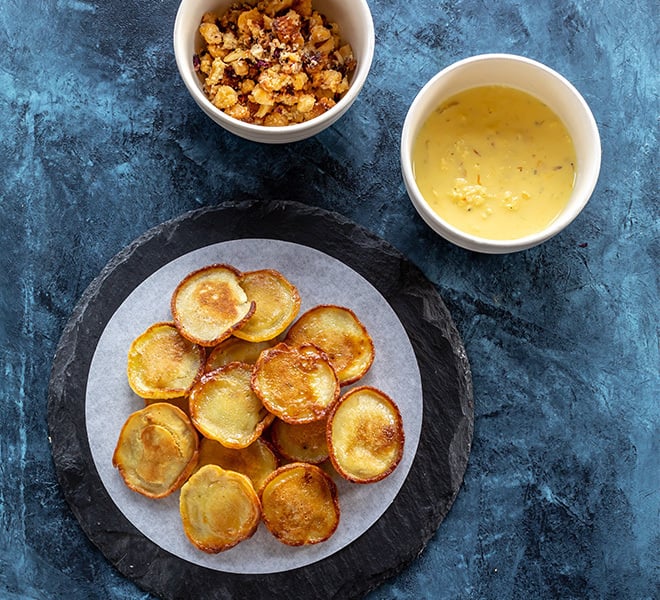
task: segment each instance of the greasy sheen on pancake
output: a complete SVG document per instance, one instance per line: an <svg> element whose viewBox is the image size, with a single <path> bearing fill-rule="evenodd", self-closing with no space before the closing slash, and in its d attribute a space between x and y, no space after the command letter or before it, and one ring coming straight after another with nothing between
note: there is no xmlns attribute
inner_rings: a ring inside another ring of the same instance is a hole
<svg viewBox="0 0 660 600"><path fill-rule="evenodd" d="M191 419L196 428L206 437L217 441L228 448L245 448L255 441L264 429L274 418L266 409L259 398L251 389L252 366L245 363L234 362L204 375L191 391L189 398Z"/></svg>
<svg viewBox="0 0 660 600"><path fill-rule="evenodd" d="M234 333L235 337L254 342L261 342L273 339L285 330L291 323L298 313L301 301L297 288L293 285L278 271L271 269L265 269L243 273L240 277L240 284L246 293L249 301L255 302L255 310L251 317L238 329Z"/></svg>
<svg viewBox="0 0 660 600"><path fill-rule="evenodd" d="M262 505L262 518L269 531L282 543L292 546L310 545L325 541L334 533L339 523L340 511L337 488L331 477L317 466L305 463L297 462L280 467L267 478L259 493Z"/></svg>
<svg viewBox="0 0 660 600"><path fill-rule="evenodd" d="M250 301L240 284L240 272L232 266L224 264L215 264L204 267L189 274L179 284L171 297L171 310L176 326L184 337L203 346L215 346L228 337L252 315L255 309L254 302Z"/></svg>
<svg viewBox="0 0 660 600"><path fill-rule="evenodd" d="M360 321L353 311L345 307L333 305L319 305L302 314L288 331L285 342L291 344L311 343L317 346L328 355L342 386L356 381L366 374L373 362L375 353L373 342L366 328Z"/></svg>
<svg viewBox="0 0 660 600"><path fill-rule="evenodd" d="M204 366L205 356L203 348L182 337L173 322L160 322L152 325L133 341L128 351L127 370L128 382L132 390L139 396L150 399L169 399L185 395L200 376Z"/></svg>
<svg viewBox="0 0 660 600"><path fill-rule="evenodd" d="M378 481L389 475L399 463L403 455L404 433L400 411L392 399L380 390L369 386L362 386L352 389L342 396L329 415L327 426L327 440L330 459L337 472L347 480L357 483L370 483Z"/></svg>
<svg viewBox="0 0 660 600"><path fill-rule="evenodd" d="M213 348L207 358L204 369L206 373L233 362L241 362L250 364L254 364L262 351L275 345L276 341L271 340L260 342L252 342L244 340L231 336Z"/></svg>
<svg viewBox="0 0 660 600"><path fill-rule="evenodd" d="M223 469L216 465L205 465L191 476L181 489L179 506L184 532L191 542L202 551L209 553L217 553L227 550L242 541L252 536L257 528L261 517L260 501L248 477L236 472Z"/></svg>
<svg viewBox="0 0 660 600"><path fill-rule="evenodd" d="M277 457L266 441L260 438L245 448L235 449L226 447L216 441L204 437L200 440L198 469L207 464L215 464L227 470L235 471L247 476L251 481L256 491L260 488L267 476L279 466Z"/></svg>
<svg viewBox="0 0 660 600"><path fill-rule="evenodd" d="M324 352L309 343L294 347L281 343L272 348L264 351L254 366L251 384L255 393L261 400L269 412L289 423L306 423L322 419L339 397L340 389L336 374Z"/></svg>
<svg viewBox="0 0 660 600"><path fill-rule="evenodd" d="M142 409L131 414L123 425L113 456L113 463L130 489L150 498L161 498L170 494L182 485L196 466L198 455L198 435L186 414L178 408L166 401L149 405Z"/></svg>
<svg viewBox="0 0 660 600"><path fill-rule="evenodd" d="M328 458L328 451L326 439L326 419L303 424L289 424L277 418L271 426L270 431L271 440L276 449L281 455L290 460L315 464L319 464Z"/></svg>

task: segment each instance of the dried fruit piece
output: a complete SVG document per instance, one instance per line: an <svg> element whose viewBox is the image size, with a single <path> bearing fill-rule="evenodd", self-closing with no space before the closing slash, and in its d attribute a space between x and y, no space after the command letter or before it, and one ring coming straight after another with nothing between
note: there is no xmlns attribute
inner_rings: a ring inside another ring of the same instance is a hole
<svg viewBox="0 0 660 600"><path fill-rule="evenodd" d="M233 267L223 264L214 264L188 274L179 284L172 295L171 308L175 323L182 335L191 341L204 346L215 346L228 337L250 317L255 309L254 303L249 301L239 282L241 273Z"/></svg>
<svg viewBox="0 0 660 600"><path fill-rule="evenodd" d="M198 435L186 414L178 408L169 403L163 402L150 405L129 415L121 430L113 456L113 463L130 489L150 498L161 498L170 494L181 486L196 466L198 455Z"/></svg>
<svg viewBox="0 0 660 600"><path fill-rule="evenodd" d="M192 390L189 397L191 418L195 426L204 436L217 441L229 448L245 448L257 439L265 427L271 423L274 417L266 409L259 398L251 389L252 366L247 364L235 362L204 375Z"/></svg>
<svg viewBox="0 0 660 600"><path fill-rule="evenodd" d="M133 391L141 397L151 399L169 399L185 395L200 376L203 370L205 355L203 348L182 337L173 322L161 322L151 326L134 340L129 348L127 366L128 383Z"/></svg>
<svg viewBox="0 0 660 600"><path fill-rule="evenodd" d="M246 476L236 472L223 469L216 465L205 465L193 475L182 487L179 504L184 532L195 546L207 553L217 553L227 550L253 535L258 526L261 514L261 509L259 499L250 481Z"/></svg>
<svg viewBox="0 0 660 600"><path fill-rule="evenodd" d="M338 526L340 515L340 510L336 485L328 475L318 467L310 464L297 462L280 467L268 477L260 491L260 497L262 505L262 517L266 526L276 538L285 544L292 546L310 545L322 542L330 538Z"/></svg>
<svg viewBox="0 0 660 600"><path fill-rule="evenodd" d="M386 478L396 467L402 458L404 443L404 431L399 409L392 399L380 390L369 386L361 386L348 391L339 401L328 416L327 433L327 443L331 461L337 472L347 480L358 483L371 483Z"/></svg>
<svg viewBox="0 0 660 600"><path fill-rule="evenodd" d="M319 305L305 312L291 327L285 339L286 343L294 344L311 343L323 350L328 356L336 372L341 385L352 383L364 376L373 363L375 353L373 342L366 328L351 309L334 305Z"/></svg>
<svg viewBox="0 0 660 600"><path fill-rule="evenodd" d="M310 344L294 346L281 343L263 352L254 367L252 378L252 388L268 410L281 419L289 423L306 423L323 419L328 411L339 397L340 388L336 375L326 355L316 347Z"/></svg>
<svg viewBox="0 0 660 600"><path fill-rule="evenodd" d="M280 272L270 269L261 270L243 273L240 278L240 284L247 294L248 299L255 302L255 313L233 334L238 338L254 342L260 342L273 339L285 330L291 323L298 313L300 306L300 296L296 287L291 284Z"/></svg>

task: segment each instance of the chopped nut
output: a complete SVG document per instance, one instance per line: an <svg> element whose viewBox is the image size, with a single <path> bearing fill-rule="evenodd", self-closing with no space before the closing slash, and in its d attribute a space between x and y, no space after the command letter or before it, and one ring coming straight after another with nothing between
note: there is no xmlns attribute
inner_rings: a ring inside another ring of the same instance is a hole
<svg viewBox="0 0 660 600"><path fill-rule="evenodd" d="M213 44L214 45L209 44L207 47L209 54L214 58L223 58L228 54L228 50L224 49L221 45Z"/></svg>
<svg viewBox="0 0 660 600"><path fill-rule="evenodd" d="M316 11L313 11L308 20L310 30L316 26L324 26L324 20L321 14Z"/></svg>
<svg viewBox="0 0 660 600"><path fill-rule="evenodd" d="M338 90L342 81L342 76L340 72L333 70L325 70L315 75L313 79L314 85L320 88L334 92Z"/></svg>
<svg viewBox="0 0 660 600"><path fill-rule="evenodd" d="M251 117L249 109L245 106L237 103L224 111L230 116L239 120L246 121L250 120Z"/></svg>
<svg viewBox="0 0 660 600"><path fill-rule="evenodd" d="M336 47L336 43L334 38L331 37L324 42L324 43L316 48L323 54L329 54L333 52Z"/></svg>
<svg viewBox="0 0 660 600"><path fill-rule="evenodd" d="M306 73L300 72L293 75L292 80L293 89L298 91L302 90L305 86L309 79Z"/></svg>
<svg viewBox="0 0 660 600"><path fill-rule="evenodd" d="M232 31L228 31L223 33L223 42L222 44L224 49L232 50L238 47L238 41L236 37Z"/></svg>
<svg viewBox="0 0 660 600"><path fill-rule="evenodd" d="M325 27L321 25L317 25L311 28L309 42L315 45L317 45L328 40L331 36L331 32Z"/></svg>
<svg viewBox="0 0 660 600"><path fill-rule="evenodd" d="M211 65L211 69L210 73L205 82L209 87L221 81L224 76L224 72L226 68L226 64L224 62L221 58L215 58Z"/></svg>
<svg viewBox="0 0 660 600"><path fill-rule="evenodd" d="M298 103L299 97L292 94L280 93L276 98L278 103L287 107L292 107Z"/></svg>
<svg viewBox="0 0 660 600"><path fill-rule="evenodd" d="M226 109L231 107L235 105L238 101L238 94L231 86L223 85L219 87L217 92L213 100L214 105L221 109Z"/></svg>
<svg viewBox="0 0 660 600"><path fill-rule="evenodd" d="M304 17L308 17L312 15L312 0L294 0L292 7L297 12Z"/></svg>
<svg viewBox="0 0 660 600"><path fill-rule="evenodd" d="M241 82L241 85L240 90L242 94L249 94L254 88L256 84L254 80L248 79L246 79Z"/></svg>
<svg viewBox="0 0 660 600"><path fill-rule="evenodd" d="M263 21L261 14L257 8L250 9L252 10L242 12L238 18L237 23L238 29L241 33L246 34L252 33L255 23L258 24Z"/></svg>
<svg viewBox="0 0 660 600"><path fill-rule="evenodd" d="M304 43L301 33L301 23L300 16L295 11L291 10L285 15L274 19L272 25L273 30L281 42L296 45Z"/></svg>
<svg viewBox="0 0 660 600"><path fill-rule="evenodd" d="M244 59L249 57L249 53L244 50L240 49L236 49L225 56L224 62L229 64L240 59Z"/></svg>
<svg viewBox="0 0 660 600"><path fill-rule="evenodd" d="M207 75L211 74L211 67L213 61L211 55L207 53L203 53L199 58L200 62L199 70L203 73Z"/></svg>
<svg viewBox="0 0 660 600"><path fill-rule="evenodd" d="M261 74L259 78L259 82L263 88L269 91L278 91L289 85L291 85L293 81L290 75L284 74L279 72L279 68L275 67L271 67Z"/></svg>
<svg viewBox="0 0 660 600"><path fill-rule="evenodd" d="M263 105L274 105L274 98L272 93L265 90L259 83L252 89L251 96L252 100L258 104Z"/></svg>
<svg viewBox="0 0 660 600"><path fill-rule="evenodd" d="M264 125L269 126L286 126L290 124L289 118L283 114L279 112L272 112L268 114L264 120Z"/></svg>
<svg viewBox="0 0 660 600"><path fill-rule="evenodd" d="M315 97L310 94L306 94L299 97L297 105L297 110L301 113L306 113L312 110L316 101Z"/></svg>
<svg viewBox="0 0 660 600"><path fill-rule="evenodd" d="M264 55L264 48L258 43L256 43L251 47L250 52L253 57L258 60L263 59Z"/></svg>
<svg viewBox="0 0 660 600"><path fill-rule="evenodd" d="M213 23L202 23L199 29L202 36L208 44L221 44L223 40L223 37L217 25Z"/></svg>
<svg viewBox="0 0 660 600"><path fill-rule="evenodd" d="M249 69L248 64L245 60L239 59L232 63L233 70L236 76L242 77L248 74Z"/></svg>

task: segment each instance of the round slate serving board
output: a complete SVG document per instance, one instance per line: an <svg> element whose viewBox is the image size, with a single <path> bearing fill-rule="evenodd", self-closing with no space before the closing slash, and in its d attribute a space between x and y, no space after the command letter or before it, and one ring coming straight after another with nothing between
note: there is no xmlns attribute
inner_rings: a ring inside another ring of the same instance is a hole
<svg viewBox="0 0 660 600"><path fill-rule="evenodd" d="M267 598L293 594L300 598L350 598L362 596L407 565L422 551L453 503L462 482L469 455L473 429L473 405L470 369L463 345L446 308L432 283L410 262L386 242L339 215L294 202L251 202L225 204L194 211L154 228L117 255L88 287L66 326L54 358L49 391L48 418L53 457L62 489L85 533L119 571L144 589L165 598ZM87 378L94 351L106 325L119 306L138 285L158 269L182 255L214 243L243 238L267 238L293 242L319 250L345 263L375 287L389 303L405 328L417 359L422 380L423 402L422 426L416 455L402 489L380 519L352 543L322 560L291 571L265 574L232 574L196 565L167 552L146 537L115 507L95 468L86 431L85 402Z"/></svg>

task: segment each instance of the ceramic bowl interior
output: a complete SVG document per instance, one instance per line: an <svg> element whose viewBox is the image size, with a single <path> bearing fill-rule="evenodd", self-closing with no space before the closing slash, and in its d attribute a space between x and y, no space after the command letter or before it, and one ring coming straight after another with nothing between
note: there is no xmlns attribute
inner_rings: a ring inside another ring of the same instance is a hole
<svg viewBox="0 0 660 600"><path fill-rule="evenodd" d="M600 138L594 118L586 102L572 84L562 76L543 64L524 57L504 54L488 54L467 58L451 65L434 76L420 91L411 104L404 123L401 140L401 167L405 185L414 207L427 224L442 237L463 248L484 253L509 253L533 247L551 238L571 223L586 205L595 187L600 170L601 154ZM446 99L466 89L486 85L502 85L525 91L543 102L560 117L572 137L577 157L576 178L573 191L565 208L547 228L537 233L513 240L490 240L465 233L445 221L432 210L417 187L412 164L412 148L422 126L432 112Z"/></svg>
<svg viewBox="0 0 660 600"><path fill-rule="evenodd" d="M221 12L236 0L182 0L177 13L174 29L174 50L177 66L183 82L197 104L214 122L240 137L263 143L285 143L298 141L315 135L331 125L344 114L356 99L364 84L370 69L374 53L375 39L373 20L366 0L314 0L313 8L339 25L342 38L352 46L357 65L350 82L350 88L336 105L321 115L306 122L282 127L269 127L242 122L229 116L213 105L205 95L199 78L193 67L193 56L202 46L202 39L198 30L203 15L209 11Z"/></svg>

